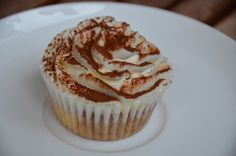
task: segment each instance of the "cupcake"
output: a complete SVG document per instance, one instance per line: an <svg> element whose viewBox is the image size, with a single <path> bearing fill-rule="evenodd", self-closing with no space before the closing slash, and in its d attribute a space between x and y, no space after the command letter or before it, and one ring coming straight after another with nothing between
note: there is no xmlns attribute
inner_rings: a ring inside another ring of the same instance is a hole
<svg viewBox="0 0 236 156"><path fill-rule="evenodd" d="M68 29L56 35L46 49L43 56L41 64L41 72L51 96L53 109L57 118L62 125L72 132L82 137L95 140L116 140L129 137L142 129L148 121L155 107L158 103L163 93L171 82L170 77L171 68L166 58L161 55L157 47L148 41L136 31L131 30L130 25L125 22L120 22L109 16L97 17L80 22L77 26Z"/></svg>

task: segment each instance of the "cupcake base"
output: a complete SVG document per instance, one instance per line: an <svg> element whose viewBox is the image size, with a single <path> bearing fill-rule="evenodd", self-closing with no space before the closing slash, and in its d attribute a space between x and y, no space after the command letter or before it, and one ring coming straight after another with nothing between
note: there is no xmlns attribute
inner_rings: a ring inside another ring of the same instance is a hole
<svg viewBox="0 0 236 156"><path fill-rule="evenodd" d="M55 113L57 118L60 122L62 125L75 134L85 138L96 140L101 140L106 141L113 140L117 140L121 139L126 138L136 133L142 129L149 120L152 113L155 108L156 104L155 104L147 110L142 112L140 119L135 116L133 119L131 116L131 112L128 113L127 121L124 125L122 117L123 118L122 114L119 115L118 121L115 125L114 122L113 117L111 116L107 127L104 123L104 118L102 114L101 116L98 124L95 124L95 117L94 113L91 114L90 119L86 119L86 111L83 112L82 116L79 117L75 111L75 115L71 115L68 111L65 111L61 105L54 101L53 100L52 104L54 112Z"/></svg>
<svg viewBox="0 0 236 156"><path fill-rule="evenodd" d="M138 132L145 126L149 119L155 107L159 101L164 89L161 90L159 89L145 96L145 98L150 100L146 100L140 99L129 104L121 105L112 102L107 104L94 103L78 96L76 96L65 90L60 89L57 85L55 85L47 75L42 72L42 75L46 83L49 90L52 102L53 109L57 118L63 126L75 134L87 139L106 141L123 139L128 137Z"/></svg>

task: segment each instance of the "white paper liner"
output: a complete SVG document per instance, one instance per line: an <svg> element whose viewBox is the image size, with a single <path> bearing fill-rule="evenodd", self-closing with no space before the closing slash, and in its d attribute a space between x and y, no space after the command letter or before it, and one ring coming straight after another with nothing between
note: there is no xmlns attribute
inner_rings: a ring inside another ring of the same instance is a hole
<svg viewBox="0 0 236 156"><path fill-rule="evenodd" d="M68 119L75 120L77 119L80 122L85 111L86 119L86 126L89 127L94 126L95 127L99 127L100 121L103 117L103 123L105 127L109 127L111 115L113 120L114 134L121 127L118 127L118 122L121 115L122 115L122 124L127 126L127 120L130 115L129 120L133 121L135 119L139 119L143 116L147 116L147 113L154 109L155 105L159 102L160 98L164 91L167 86L164 86L160 89L156 90L155 98L148 100L151 102L147 103L133 102L129 104L123 104L119 105L111 104L104 104L96 103L89 101L84 98L73 94L58 87L44 71L41 71L44 80L48 88L50 95L54 101L54 105L58 105L64 113L70 116L69 119L65 118L61 121L63 125L67 125L67 128L71 130L75 129L76 124L72 124L78 121L67 121ZM94 125L92 125L90 118L91 118L92 114L94 115Z"/></svg>

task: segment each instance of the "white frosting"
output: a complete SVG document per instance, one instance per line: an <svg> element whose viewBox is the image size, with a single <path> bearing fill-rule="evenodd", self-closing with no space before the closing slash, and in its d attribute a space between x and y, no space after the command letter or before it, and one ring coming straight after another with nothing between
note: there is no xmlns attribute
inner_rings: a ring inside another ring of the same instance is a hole
<svg viewBox="0 0 236 156"><path fill-rule="evenodd" d="M129 25L124 26L125 23L116 21L111 17L101 17L84 21L75 27L58 34L47 48L44 56L54 59L55 63L55 79L48 75L51 71L45 71L46 62L42 62L42 72L52 97L62 104L64 109L69 112L71 107L75 108L80 112L77 114L81 115L84 109L87 113L88 118L96 106L96 111L95 116L99 116L103 112L108 117L110 113L112 113L116 122L120 112L128 112L131 108L134 112L139 111L136 115L140 116L142 111L159 100L161 95L170 82L170 72L155 74L159 71L168 67L169 65L166 58L159 54L152 52L157 48L136 32L132 31ZM69 86L64 84L58 78L63 74L62 69L76 82L88 88L105 94L118 99L118 101L96 102L74 94L70 91ZM118 33L122 33L126 36L132 36L125 42L125 46L138 49L135 51L129 51L124 46L108 52L112 55L112 59L108 59L97 50L94 45L105 46L109 39L105 34L107 30L100 25L94 26L95 23L102 23L109 27L111 27L116 31L110 31L111 35L115 35ZM83 48L89 40L94 40L91 50L92 57L97 64L99 64L99 68L96 70L80 52L77 47ZM149 92L135 98L128 98L116 93L120 92L131 95L148 90L160 79L165 79L155 89ZM117 77L110 77L103 74L110 72L121 72L126 70L129 72ZM71 64L66 61L66 59L70 54L80 65ZM138 83L134 85L131 83L135 79L142 78L144 77L149 77L147 81ZM107 87L98 82L93 79L88 79L88 74L108 85L110 87ZM72 49L67 53L63 53L61 47L64 43L65 49ZM115 62L126 63L125 65L120 65ZM139 65L146 62L150 63L143 66ZM90 26L93 26L90 29L86 29ZM108 118L104 122L108 123ZM71 114L75 114L72 110ZM57 85L52 85L53 82ZM143 57L140 55L146 55ZM66 103L69 103L69 107Z"/></svg>

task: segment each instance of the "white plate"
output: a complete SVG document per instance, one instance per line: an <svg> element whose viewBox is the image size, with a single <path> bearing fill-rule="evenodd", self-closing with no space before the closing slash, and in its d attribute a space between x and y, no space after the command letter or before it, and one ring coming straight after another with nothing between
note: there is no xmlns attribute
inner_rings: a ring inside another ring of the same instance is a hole
<svg viewBox="0 0 236 156"><path fill-rule="evenodd" d="M3 156L76 156L80 155L87 156L95 155L102 156L107 154L99 152L93 152L74 147L58 139L47 127L43 119L42 110L44 101L49 94L40 75L39 66L40 60L44 50L52 37L68 27L72 27L82 20L91 17L103 15L112 15L118 19L130 23L133 29L137 30L149 40L155 43L174 66L174 82L163 97L167 116L164 128L159 135L144 145L131 150L109 153L109 155L116 156L120 155L125 156L133 155L138 156L145 155L152 156L183 156L187 155L196 156L236 156L236 47L236 42L216 30L189 18L162 10L137 5L110 3L72 3L45 7L24 12L0 20L0 151ZM157 124L153 119L149 124ZM136 143L143 142L142 137ZM117 143L117 148L121 147Z"/></svg>

